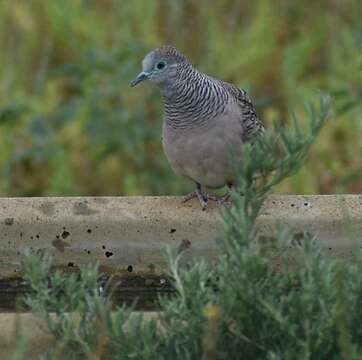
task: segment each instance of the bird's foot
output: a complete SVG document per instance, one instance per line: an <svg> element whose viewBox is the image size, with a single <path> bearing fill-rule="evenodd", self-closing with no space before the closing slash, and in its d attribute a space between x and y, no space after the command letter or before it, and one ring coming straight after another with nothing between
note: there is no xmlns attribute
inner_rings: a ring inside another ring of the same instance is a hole
<svg viewBox="0 0 362 360"><path fill-rule="evenodd" d="M225 192L227 193L220 197L218 196L208 196L208 199L215 201L220 205L230 205L232 202L231 197L231 193L229 192Z"/></svg>
<svg viewBox="0 0 362 360"><path fill-rule="evenodd" d="M206 210L208 203L209 195L202 192L201 190L197 189L196 190L184 196L182 203L185 203L194 198L198 198L202 208L202 210Z"/></svg>
<svg viewBox="0 0 362 360"><path fill-rule="evenodd" d="M220 205L230 205L231 203L231 194L228 192L224 195L220 197L219 196L215 196L204 193L200 190L196 190L190 193L185 196L184 197L182 201L184 203L194 198L198 198L203 210L206 210L208 203L209 200L217 202Z"/></svg>

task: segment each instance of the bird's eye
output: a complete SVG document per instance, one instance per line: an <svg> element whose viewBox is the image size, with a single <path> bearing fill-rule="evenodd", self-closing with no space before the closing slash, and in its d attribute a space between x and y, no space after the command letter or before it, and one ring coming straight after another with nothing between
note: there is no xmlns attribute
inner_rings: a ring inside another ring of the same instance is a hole
<svg viewBox="0 0 362 360"><path fill-rule="evenodd" d="M163 70L161 69L165 68L166 64L164 61L161 61L156 64L156 68L159 70Z"/></svg>

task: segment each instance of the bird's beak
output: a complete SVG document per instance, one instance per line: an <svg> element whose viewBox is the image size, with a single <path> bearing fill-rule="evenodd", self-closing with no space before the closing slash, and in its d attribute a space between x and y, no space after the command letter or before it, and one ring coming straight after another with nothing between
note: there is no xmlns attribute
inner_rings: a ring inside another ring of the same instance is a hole
<svg viewBox="0 0 362 360"><path fill-rule="evenodd" d="M137 75L137 76L130 84L131 87L133 87L135 86L141 82L149 78L150 73L144 71Z"/></svg>

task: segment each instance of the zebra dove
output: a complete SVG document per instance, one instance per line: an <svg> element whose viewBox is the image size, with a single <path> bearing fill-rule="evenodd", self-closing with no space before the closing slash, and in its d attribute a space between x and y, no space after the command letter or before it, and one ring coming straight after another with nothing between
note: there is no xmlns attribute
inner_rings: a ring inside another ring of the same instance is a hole
<svg viewBox="0 0 362 360"><path fill-rule="evenodd" d="M229 199L229 191L220 199L203 192L203 187L215 189L227 186L231 188L236 182L235 167L230 161L242 161L242 143L251 140L254 136L263 135L264 127L257 117L253 105L246 92L229 83L215 79L196 70L184 55L172 46L163 46L148 53L142 62L143 70L130 84L134 86L147 79L156 84L160 89L164 102L165 117L163 125L162 140L165 153L174 172L179 175L189 179L196 184L196 190L184 197L185 202L195 197L199 199L203 210L207 208L208 200L218 200L221 204Z"/></svg>

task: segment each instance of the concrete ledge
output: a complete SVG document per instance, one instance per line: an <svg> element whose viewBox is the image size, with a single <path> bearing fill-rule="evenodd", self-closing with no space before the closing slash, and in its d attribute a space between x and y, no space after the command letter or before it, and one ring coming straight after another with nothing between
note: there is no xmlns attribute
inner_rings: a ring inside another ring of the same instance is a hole
<svg viewBox="0 0 362 360"><path fill-rule="evenodd" d="M75 268L80 265L92 262L99 261L103 271L114 274L127 275L147 274L157 276L164 270L163 250L167 244L182 249L188 248L185 256L213 258L218 254L215 241L223 227L217 206L213 204L208 210L203 212L196 201L182 205L178 197L79 197L53 198L0 198L0 278L18 277L21 270L20 266L21 256L26 249L36 250L44 250L53 255L55 265L66 268ZM320 245L331 254L345 257L349 255L355 246L362 246L362 195L326 196L270 196L258 220L260 231L267 236L271 236L273 229L278 223L287 224L299 231L305 230L318 234L320 241Z"/></svg>

